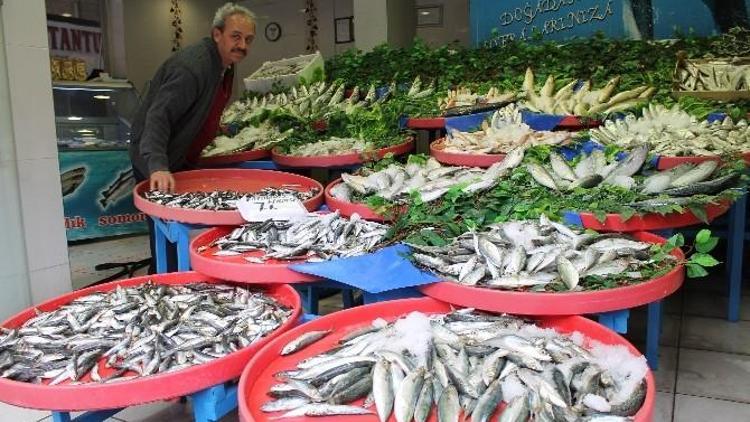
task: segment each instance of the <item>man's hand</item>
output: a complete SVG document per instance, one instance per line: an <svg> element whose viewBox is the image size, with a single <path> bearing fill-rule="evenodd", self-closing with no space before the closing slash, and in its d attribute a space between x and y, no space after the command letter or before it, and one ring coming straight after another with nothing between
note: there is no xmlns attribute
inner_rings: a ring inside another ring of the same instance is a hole
<svg viewBox="0 0 750 422"><path fill-rule="evenodd" d="M150 190L156 190L164 192L174 192L176 185L175 179L169 171L157 171L152 173L150 177Z"/></svg>

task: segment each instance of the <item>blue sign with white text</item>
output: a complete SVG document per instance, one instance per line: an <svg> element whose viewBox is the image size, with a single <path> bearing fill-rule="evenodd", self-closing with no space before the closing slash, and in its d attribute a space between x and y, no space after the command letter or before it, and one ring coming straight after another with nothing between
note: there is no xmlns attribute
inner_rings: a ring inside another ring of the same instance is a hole
<svg viewBox="0 0 750 422"><path fill-rule="evenodd" d="M588 37L599 31L610 37L629 37L638 39L671 38L677 33L692 33L705 36L725 32L733 26L748 26L748 10L750 0L535 0L470 0L470 18L472 42L476 45L485 42L494 45L513 40L526 40L538 33L545 39L563 40L573 37Z"/></svg>
<svg viewBox="0 0 750 422"><path fill-rule="evenodd" d="M67 239L71 241L135 233L143 233L147 231L146 216L134 207L132 193L135 182L127 150L90 150L88 151L59 151L59 158Z"/></svg>

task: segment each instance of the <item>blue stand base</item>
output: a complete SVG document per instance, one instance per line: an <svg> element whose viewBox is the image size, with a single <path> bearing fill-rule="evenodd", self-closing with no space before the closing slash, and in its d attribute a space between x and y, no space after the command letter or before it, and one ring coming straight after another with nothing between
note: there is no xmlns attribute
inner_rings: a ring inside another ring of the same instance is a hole
<svg viewBox="0 0 750 422"><path fill-rule="evenodd" d="M238 405L237 396L237 382L223 383L192 394L189 397L192 402L194 422L216 422L230 412L236 409ZM112 410L91 411L72 418L69 412L52 412L52 420L55 422L102 422L122 411L124 409L110 409Z"/></svg>

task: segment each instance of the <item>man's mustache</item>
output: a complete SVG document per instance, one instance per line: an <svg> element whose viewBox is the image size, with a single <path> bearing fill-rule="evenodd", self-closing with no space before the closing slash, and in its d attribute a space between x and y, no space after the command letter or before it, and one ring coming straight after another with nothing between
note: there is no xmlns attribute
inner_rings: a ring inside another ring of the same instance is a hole
<svg viewBox="0 0 750 422"><path fill-rule="evenodd" d="M237 48L230 50L233 52L237 52L242 54L245 55L247 54L247 50L238 48Z"/></svg>

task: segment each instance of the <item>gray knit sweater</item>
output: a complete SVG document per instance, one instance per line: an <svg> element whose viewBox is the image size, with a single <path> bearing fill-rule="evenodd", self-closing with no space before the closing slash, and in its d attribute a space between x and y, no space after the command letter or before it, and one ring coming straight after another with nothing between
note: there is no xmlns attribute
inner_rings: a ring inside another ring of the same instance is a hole
<svg viewBox="0 0 750 422"><path fill-rule="evenodd" d="M154 172L164 170L177 171L183 168L190 145L202 127L211 107L217 89L222 79L224 70L216 44L211 38L206 38L174 54L160 66L153 78L144 99L138 109L133 122L131 134L130 157L134 167L142 174L147 177Z"/></svg>

